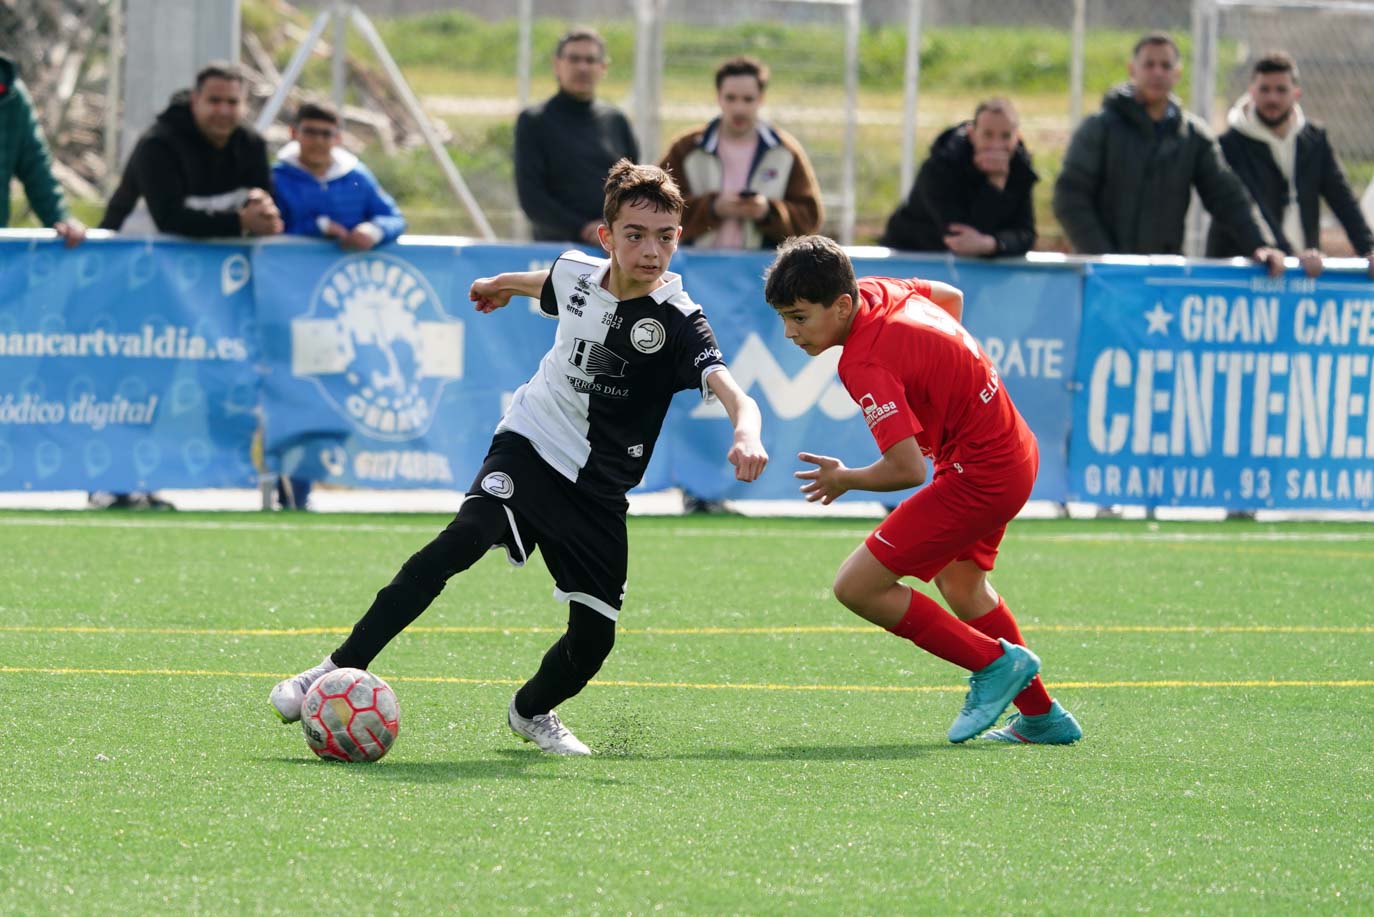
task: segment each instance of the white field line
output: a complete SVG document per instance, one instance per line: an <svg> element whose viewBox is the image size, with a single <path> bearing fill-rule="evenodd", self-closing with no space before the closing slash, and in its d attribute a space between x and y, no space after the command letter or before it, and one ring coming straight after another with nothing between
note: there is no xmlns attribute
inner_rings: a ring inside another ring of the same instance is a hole
<svg viewBox="0 0 1374 917"><path fill-rule="evenodd" d="M136 519L110 518L84 518L17 515L0 518L0 530L9 527L73 527L121 529L164 529L194 531L221 531L436 534L442 529L442 524L297 522L289 519L268 518L261 521L182 519L170 514ZM1087 532L1041 533L1020 531L1014 526L1009 529L1007 539L1020 542L1147 543L1374 543L1374 529L1353 531L1159 532ZM636 527L635 538L668 537L675 538L757 539L772 537L783 539L855 540L868 536L870 528L811 530L788 526L737 527L675 527L657 530Z"/></svg>

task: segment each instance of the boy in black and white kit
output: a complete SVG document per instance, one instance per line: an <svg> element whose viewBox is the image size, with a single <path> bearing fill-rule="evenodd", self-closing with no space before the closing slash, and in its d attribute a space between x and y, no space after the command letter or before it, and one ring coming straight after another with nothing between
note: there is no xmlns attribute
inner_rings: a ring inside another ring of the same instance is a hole
<svg viewBox="0 0 1374 917"><path fill-rule="evenodd" d="M609 259L597 259L573 250L562 254L550 270L508 273L475 281L469 294L479 312L491 313L518 295L538 297L543 314L559 321L555 341L532 378L517 391L460 510L448 527L404 564L337 650L313 668L276 685L270 700L284 722L299 721L301 703L312 682L337 667L366 668L383 647L430 606L450 577L472 566L490 547L504 547L511 562L520 567L537 546L555 582L555 597L570 604L567 632L546 652L539 670L512 698L507 720L514 733L552 754L591 753L561 722L554 708L583 689L611 651L627 573L626 492L641 481L674 392L695 388L722 403L735 429L728 457L739 481L755 481L768 460L760 439L760 410L731 377L703 312L683 290L680 276L666 272L680 236L683 198L671 178L659 168L622 160L611 169L605 185L605 221L598 233Z"/></svg>

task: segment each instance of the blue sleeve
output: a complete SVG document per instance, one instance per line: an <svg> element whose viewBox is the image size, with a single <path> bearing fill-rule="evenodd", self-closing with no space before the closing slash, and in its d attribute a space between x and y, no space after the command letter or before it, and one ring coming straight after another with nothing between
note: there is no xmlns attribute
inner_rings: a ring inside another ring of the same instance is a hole
<svg viewBox="0 0 1374 917"><path fill-rule="evenodd" d="M407 230L407 223L395 201L379 184L371 172L360 161L357 169L367 189L367 199L365 205L365 218L383 231L382 243L388 243L393 241Z"/></svg>

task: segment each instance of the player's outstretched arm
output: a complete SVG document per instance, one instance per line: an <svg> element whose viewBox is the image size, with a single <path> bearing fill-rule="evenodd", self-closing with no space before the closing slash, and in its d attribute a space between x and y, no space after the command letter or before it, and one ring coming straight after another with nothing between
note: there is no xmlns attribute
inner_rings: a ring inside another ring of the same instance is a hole
<svg viewBox="0 0 1374 917"><path fill-rule="evenodd" d="M707 378L707 385L720 401L735 428L733 442L727 456L728 461L735 467L737 480L751 482L759 477L767 463L768 457L761 441L761 414L756 402L742 390L727 370L723 369L712 373Z"/></svg>
<svg viewBox="0 0 1374 917"><path fill-rule="evenodd" d="M932 280L928 282L931 289L930 300L954 317L956 321L962 321L962 316L964 301L963 294L961 290L947 283Z"/></svg>
<svg viewBox="0 0 1374 917"><path fill-rule="evenodd" d="M474 302L476 310L482 313L490 313L506 305L513 296L520 295L538 298L550 271L546 269L541 271L511 272L503 273L494 277L480 278L470 286L469 299Z"/></svg>
<svg viewBox="0 0 1374 917"><path fill-rule="evenodd" d="M837 458L803 452L798 455L799 460L815 465L816 468L795 472L793 476L805 482L800 489L808 502L818 502L828 505L850 490L888 492L907 489L924 483L927 471L925 462L914 436L904 438L891 446L876 462L862 468L850 468Z"/></svg>

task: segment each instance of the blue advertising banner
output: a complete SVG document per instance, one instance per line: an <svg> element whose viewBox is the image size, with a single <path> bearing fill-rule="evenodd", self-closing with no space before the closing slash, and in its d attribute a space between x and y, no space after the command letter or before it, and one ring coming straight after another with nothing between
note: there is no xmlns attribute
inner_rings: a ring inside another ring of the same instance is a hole
<svg viewBox="0 0 1374 917"><path fill-rule="evenodd" d="M0 489L128 491L156 487L251 487L257 480L249 456L258 399L252 324L251 265L245 246L167 242L117 241L65 249L57 242L0 239Z"/></svg>
<svg viewBox="0 0 1374 917"><path fill-rule="evenodd" d="M680 251L674 260L692 297L704 307L735 379L760 405L771 463L763 478L751 485L738 484L724 458L732 433L722 408L679 397L670 415L655 463L670 453L674 483L706 498L798 499L796 454L801 451L834 455L853 467L875 461L877 449L857 407L837 378L838 347L812 359L784 337L780 320L763 299L762 273L772 256ZM1081 278L1076 268L957 262L947 258L857 257L854 262L857 275L919 277L950 282L966 290L965 324L996 363L1016 404L1039 438L1042 461L1034 499L1066 500L1066 469L1072 394L1070 387L1078 334Z"/></svg>
<svg viewBox="0 0 1374 917"><path fill-rule="evenodd" d="M1250 508L1370 509L1374 502L1374 283L1358 274L1327 275L1315 280L1294 272L1277 279L1226 266L1091 265L1085 279L1083 332L1075 377L1082 389L1075 403L1069 470L1071 492L1085 499L1103 503Z"/></svg>

